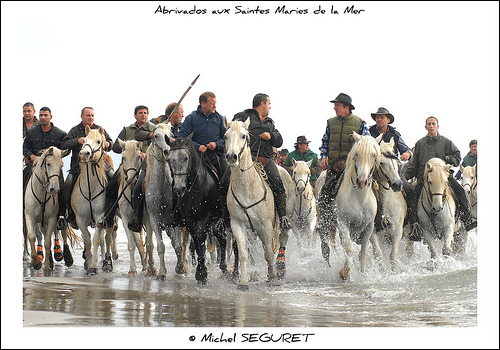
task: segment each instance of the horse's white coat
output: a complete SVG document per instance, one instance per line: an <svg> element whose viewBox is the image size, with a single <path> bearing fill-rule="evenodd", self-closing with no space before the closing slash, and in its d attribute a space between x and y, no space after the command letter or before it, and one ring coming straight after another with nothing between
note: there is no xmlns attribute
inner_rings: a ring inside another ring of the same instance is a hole
<svg viewBox="0 0 500 350"><path fill-rule="evenodd" d="M462 173L461 182L468 200L469 205L469 209L473 218L477 220L477 164L472 167L470 166L463 167L461 164L460 169Z"/></svg>
<svg viewBox="0 0 500 350"><path fill-rule="evenodd" d="M146 262L146 253L139 233L131 231L128 227L128 222L133 218L132 199L135 181L133 181L118 200L119 210L122 223L127 236L128 244L127 248L130 258L130 264L129 275L137 275L137 269L135 259L135 251L138 250L144 271L147 267ZM140 151L141 143L135 140L121 141L123 140L117 139L122 149L122 164L118 170L120 174L118 193L122 192L128 180L135 175L141 166L142 160Z"/></svg>
<svg viewBox="0 0 500 350"><path fill-rule="evenodd" d="M225 146L228 164L231 168L231 176L227 199L227 204L231 219L231 227L233 236L238 246L239 260L241 265L240 286L247 287L249 283L247 268L248 255L246 233L251 229L250 221L263 245L265 258L268 265L268 275L271 282L277 282L273 244L277 239L279 231L272 191L267 183L257 171L254 165L248 143L249 138L248 131L250 121L249 117L246 122L236 121L230 123L225 135ZM242 206L246 207L247 216Z"/></svg>
<svg viewBox="0 0 500 350"><path fill-rule="evenodd" d="M437 255L435 244L435 239L438 235L442 235L443 245L442 251L444 255L451 255L452 249L453 236L455 231L455 212L456 208L454 199L448 185L449 172L451 165L443 163L445 162L438 158L432 158L426 164L424 174L424 185L418 200L417 211L418 221L423 230L423 239L428 245L431 255L431 260L435 259Z"/></svg>
<svg viewBox="0 0 500 350"><path fill-rule="evenodd" d="M378 233L374 230L371 239L374 249L374 254L382 263L383 255L379 243L379 236L388 235L391 237L392 247L390 255L390 260L393 270L397 267L399 252L403 231L404 219L406 215L407 205L405 200L401 191L402 186L402 182L398 172L398 167L397 156L394 152L394 138L389 143L381 141L380 145L381 155L382 155L380 165L375 173L375 177L379 186L378 208L382 216L382 226L386 228Z"/></svg>
<svg viewBox="0 0 500 350"><path fill-rule="evenodd" d="M105 215L105 189L107 185L107 180L105 172L104 152L103 145L105 141L104 131L101 127L98 129L90 129L87 125L86 130L86 136L80 154L80 174L77 179L74 186L71 197L71 205L75 214L77 223L79 228L82 233L85 249L85 267L88 273L97 273L97 251L100 246L104 231L106 231L106 255L110 257L111 243L113 228L106 228L106 230L95 225L96 221ZM88 226L96 227L92 238Z"/></svg>
<svg viewBox="0 0 500 350"><path fill-rule="evenodd" d="M293 228L297 241L299 249L311 249L313 244L313 234L317 219L316 206L316 198L310 180L311 173L310 168L313 160L306 162L293 160L293 166L292 179L294 183L295 191L295 204L292 217ZM292 193L286 193L291 197Z"/></svg>
<svg viewBox="0 0 500 350"><path fill-rule="evenodd" d="M44 236L44 250L45 255L44 268L46 272L51 272L50 261L51 241L52 235L56 227L57 218L59 207L57 192L62 189L59 188L59 174L64 164L61 158L69 152L67 151L62 151L55 147L48 147L38 159L33 169L32 175L27 185L25 195L25 215L27 230L27 237L30 243L32 264L35 269L41 268L41 263L37 255L35 241L35 230L37 225ZM45 208L43 211L41 202L45 202ZM41 225L43 213L44 226Z"/></svg>
<svg viewBox="0 0 500 350"><path fill-rule="evenodd" d="M361 271L364 272L367 258L368 243L372 234L377 207L376 199L371 187L373 173L378 166L381 158L379 142L382 134L377 140L370 136L361 136L354 132L353 137L356 142L351 149L346 160L344 176L337 195L334 201L334 210L336 225L346 255L343 267L340 272L341 278L346 279L350 278L350 273L353 248L351 236L358 238L361 243L361 248L359 257L361 265Z"/></svg>

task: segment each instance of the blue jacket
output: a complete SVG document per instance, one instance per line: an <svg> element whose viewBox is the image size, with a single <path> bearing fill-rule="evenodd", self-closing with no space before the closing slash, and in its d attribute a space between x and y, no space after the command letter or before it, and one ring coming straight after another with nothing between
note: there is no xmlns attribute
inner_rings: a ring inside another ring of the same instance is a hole
<svg viewBox="0 0 500 350"><path fill-rule="evenodd" d="M214 113L207 116L201 110L201 105L199 105L196 111L194 111L185 118L181 126L178 137L183 138L187 138L190 134L194 132L192 141L196 150L198 150L200 145L206 145L211 142L216 142L217 146L215 152L221 157L224 153L223 137L226 131L226 128L224 124L224 117L216 111Z"/></svg>
<svg viewBox="0 0 500 350"><path fill-rule="evenodd" d="M394 144L395 142L394 149L395 153L401 155L406 152L410 152L410 157L412 156L412 152L410 148L406 145L399 132L395 130L395 128L389 125L388 126L387 130L382 139L385 142L390 142L391 138L394 138ZM369 131L372 137L377 138L380 134L377 128L377 124L370 126Z"/></svg>

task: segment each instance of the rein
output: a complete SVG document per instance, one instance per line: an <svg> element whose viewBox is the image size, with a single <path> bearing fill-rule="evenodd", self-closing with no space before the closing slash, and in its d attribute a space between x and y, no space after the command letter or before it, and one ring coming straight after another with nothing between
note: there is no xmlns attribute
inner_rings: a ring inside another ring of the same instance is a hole
<svg viewBox="0 0 500 350"><path fill-rule="evenodd" d="M50 199L50 197L52 197L53 203L55 206L55 196L51 196L47 196L47 190L43 191L44 197L43 201L38 198L33 187L33 177L31 180L31 190L33 195L39 204L41 204L42 208L42 213L41 226L43 227L45 223L44 219L45 209L46 204ZM49 176L47 169L46 162L46 156L43 160L42 164L40 164L40 169L43 165L44 167L44 172L47 182L44 184L39 177L35 172L33 174L38 181L42 186L44 188L48 186L50 178L59 176L58 174L54 174Z"/></svg>
<svg viewBox="0 0 500 350"><path fill-rule="evenodd" d="M202 161L204 154L202 154L200 158L197 170L193 180L191 180L191 177L192 171L189 171L190 167L188 167L188 172L184 173L172 173L173 176L187 176L187 183L191 185L190 186L187 191L187 192L191 192L192 191L198 177L199 172L200 173L203 166ZM181 150L183 149L188 151L188 156L191 160L191 152L188 147L178 147L176 148L171 148L171 152L173 150ZM192 192L199 193L203 188L203 184L199 191L194 191Z"/></svg>
<svg viewBox="0 0 500 350"><path fill-rule="evenodd" d="M241 202L236 196L233 189L232 182L230 185L231 188L231 192L234 198L239 205L243 210L248 219L252 232L255 232L254 226L248 213L248 209L249 209L266 200L267 193L267 189L265 186L264 180L262 176L259 176L261 180L264 190L263 198L262 198L258 201L248 206L244 206Z"/></svg>
<svg viewBox="0 0 500 350"><path fill-rule="evenodd" d="M430 189L428 184L426 180L424 184L424 189L427 200L427 203L432 206L431 198L436 195L438 195L442 196L442 203L444 204L446 203L450 212L450 215L454 216L453 215L449 201L446 201L447 195L446 195L448 188L447 184L443 193L434 193L430 192ZM435 220L433 220L437 215L437 213L433 212L429 213L429 211L425 208L423 199L420 202L423 210L429 218L433 226L435 232L438 237L440 237L439 233L437 230ZM422 198L424 194L422 192L421 197Z"/></svg>
<svg viewBox="0 0 500 350"><path fill-rule="evenodd" d="M309 205L309 210L306 215L299 215L302 211L302 206L303 200L308 202L310 203L314 196L313 192L311 190L308 195L306 192L305 190L301 195L297 191L296 197L299 197L299 209L297 213L297 210L295 211L298 218L305 218L309 216L312 210L312 206ZM307 179L305 182L302 178L297 181L294 180L296 188L300 182L304 182L304 186L307 190L307 184L309 183L310 175L309 173Z"/></svg>
<svg viewBox="0 0 500 350"><path fill-rule="evenodd" d="M371 181L372 183L373 176L375 169L375 164L373 164L373 165L367 179L367 187L371 186ZM356 157L355 155L352 159L354 162L355 173L357 176L357 168L356 161ZM352 174L350 178L353 186L353 188L355 188L357 187L354 181L353 182L353 177Z"/></svg>

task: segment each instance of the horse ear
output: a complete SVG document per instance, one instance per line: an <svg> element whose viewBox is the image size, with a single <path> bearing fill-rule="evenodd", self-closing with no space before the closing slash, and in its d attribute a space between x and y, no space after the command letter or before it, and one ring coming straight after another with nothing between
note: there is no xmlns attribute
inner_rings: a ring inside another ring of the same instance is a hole
<svg viewBox="0 0 500 350"><path fill-rule="evenodd" d="M449 172L452 167L452 165L450 164L446 164L448 165L444 165L446 166L444 167L447 172Z"/></svg>
<svg viewBox="0 0 500 350"><path fill-rule="evenodd" d="M361 136L357 133L354 131L353 131L352 135L355 142L359 141L361 138Z"/></svg>
<svg viewBox="0 0 500 350"><path fill-rule="evenodd" d="M99 129L99 133L101 134L104 134L104 130L100 125Z"/></svg>
<svg viewBox="0 0 500 350"><path fill-rule="evenodd" d="M389 143L393 149L394 145L394 137L391 137L391 139Z"/></svg>
<svg viewBox="0 0 500 350"><path fill-rule="evenodd" d="M292 158L292 162L293 166L296 166L296 162L295 158Z"/></svg>
<svg viewBox="0 0 500 350"><path fill-rule="evenodd" d="M139 150L140 152L141 148L141 142L140 142L136 140L134 140L137 150Z"/></svg>
<svg viewBox="0 0 500 350"><path fill-rule="evenodd" d="M193 131L187 138L188 141L191 141L193 137L194 133Z"/></svg>
<svg viewBox="0 0 500 350"><path fill-rule="evenodd" d="M61 152L61 156L62 158L68 155L71 151L70 149L65 149L67 150L62 150Z"/></svg>
<svg viewBox="0 0 500 350"><path fill-rule="evenodd" d="M123 141L119 138L117 138L119 144L122 149L125 147L125 142Z"/></svg>
<svg viewBox="0 0 500 350"><path fill-rule="evenodd" d="M243 123L246 129L248 130L250 123L250 118L248 117L246 121Z"/></svg>
<svg viewBox="0 0 500 350"><path fill-rule="evenodd" d="M432 166L428 161L425 166L426 170L431 170Z"/></svg>
<svg viewBox="0 0 500 350"><path fill-rule="evenodd" d="M89 125L86 125L85 127L85 131L86 135L88 135L90 131L91 130Z"/></svg>
<svg viewBox="0 0 500 350"><path fill-rule="evenodd" d="M54 147L52 146L50 146L47 151L46 154L46 156L51 155L55 154L54 153Z"/></svg>
<svg viewBox="0 0 500 350"><path fill-rule="evenodd" d="M460 164L460 170L463 174L464 168L462 164Z"/></svg>
<svg viewBox="0 0 500 350"><path fill-rule="evenodd" d="M380 144L382 140L383 136L383 134L381 134L374 140L378 143L376 144Z"/></svg>
<svg viewBox="0 0 500 350"><path fill-rule="evenodd" d="M224 116L224 125L227 130L229 126L228 123L227 118L228 117Z"/></svg>
<svg viewBox="0 0 500 350"><path fill-rule="evenodd" d="M477 171L477 163L476 163L473 168L474 168L474 172L476 173Z"/></svg>
<svg viewBox="0 0 500 350"><path fill-rule="evenodd" d="M310 168L312 164L314 159L312 159L307 162L307 166Z"/></svg>

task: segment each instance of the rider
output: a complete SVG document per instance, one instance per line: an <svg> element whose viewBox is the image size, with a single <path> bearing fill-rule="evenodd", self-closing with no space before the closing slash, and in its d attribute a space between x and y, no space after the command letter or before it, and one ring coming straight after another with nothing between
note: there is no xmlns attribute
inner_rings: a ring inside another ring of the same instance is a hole
<svg viewBox="0 0 500 350"><path fill-rule="evenodd" d="M142 222L144 203L143 189L142 187L146 172L146 166L147 162L143 161L137 181L134 187L132 199L133 216L128 225L129 229L135 232L140 232L142 226ZM173 102L166 107L165 114L150 120L139 127L135 132L135 139L139 141L146 142L148 145L152 143L153 134L157 124L166 122L166 121L174 109L177 105L177 103ZM176 111L171 117L170 121L172 128L173 138L178 137L178 133L182 124L181 121L184 116L184 111L183 107L180 103Z"/></svg>
<svg viewBox="0 0 500 350"><path fill-rule="evenodd" d="M336 197L339 182L344 171L345 161L347 156L355 142L352 135L355 132L361 135L370 135L365 122L359 117L351 113L355 108L352 104L351 97L341 92L335 99L329 102L334 103L334 108L336 116L328 119L326 130L322 138L322 144L320 148L321 165L323 170L327 170L324 184L318 197L318 220L315 230L319 235L321 239L323 256L328 259L329 250L328 243L328 237L330 220L333 216L331 201Z"/></svg>
<svg viewBox="0 0 500 350"><path fill-rule="evenodd" d="M286 194L284 186L274 159L273 147L278 148L282 146L283 140L281 134L275 127L274 121L268 115L272 105L269 96L263 93L259 93L254 96L251 109L247 109L235 115L232 121L240 121L244 122L250 117L249 133L250 137L250 148L253 158L258 160L264 166L272 192L273 191L276 208L280 221L280 226L282 230L291 229L291 223L286 214ZM229 221L226 200L230 171L228 170L224 176L221 186L220 200L226 223Z"/></svg>
<svg viewBox="0 0 500 350"><path fill-rule="evenodd" d="M35 110L35 108L32 102L26 102L23 106L23 138L26 137L26 130L33 126L39 125L39 121L35 115L34 116Z"/></svg>
<svg viewBox="0 0 500 350"><path fill-rule="evenodd" d="M422 237L422 229L418 223L417 214L417 202L424 184L423 177L426 163L432 158L441 158L446 163L454 166L458 166L461 158L459 149L448 139L438 133L439 125L436 117L430 115L425 122L425 128L428 133L415 144L415 150L413 156L409 162L407 167L402 175L407 179L417 177L417 184L413 191L407 192L406 198L408 206L407 218L411 226L410 240L415 241L420 241ZM451 172L448 181L454 192L458 200L457 212L461 221L463 221L467 230L473 229L477 223L472 220L468 207L467 199L463 188L453 177Z"/></svg>
<svg viewBox="0 0 500 350"><path fill-rule="evenodd" d="M464 158L461 164L462 167L470 166L472 167L476 165L477 165L477 140L476 141L475 139L470 141L469 146L470 150ZM455 176L455 180L460 180L462 173L460 169ZM476 167L476 173L477 171L477 166Z"/></svg>
<svg viewBox="0 0 500 350"><path fill-rule="evenodd" d="M54 146L60 149L62 141L67 133L58 128L51 122L52 116L50 108L46 107L41 107L39 114L39 123L30 128L26 132L26 136L23 143L23 153L26 165L23 172L23 205L24 203L24 195L28 181L31 176L34 162L43 152L43 151L51 146ZM59 212L59 217L57 223L57 229L61 230L67 227L67 224L65 218L66 206L63 194L64 180L62 168L59 175L60 191L58 192Z"/></svg>
<svg viewBox="0 0 500 350"><path fill-rule="evenodd" d="M82 122L72 128L62 141L61 146L62 149L70 149L72 153L69 173L64 184L64 197L67 204L67 208L68 212L67 221L74 229L78 229L75 216L70 201L73 188L80 171L80 151L83 145L86 135L85 128L87 125L92 129L99 129L100 125L94 124L94 109L91 107L84 107L81 112L81 116ZM109 152L112 148L112 140L108 133L103 128L106 142L105 140L103 147L104 151ZM111 164L105 162L105 170L108 180L112 175Z"/></svg>
<svg viewBox="0 0 500 350"><path fill-rule="evenodd" d="M120 154L122 153L122 149L117 139L124 141L131 140L135 140L135 134L138 129L147 122L149 111L148 107L143 105L135 106L134 115L136 122L128 126L123 128L114 143L112 149L115 153ZM106 192L105 213L109 213L96 224L100 227L112 227L114 224L114 219L117 207L115 204L111 211L110 209L114 203L118 198L119 177L119 173L116 171L106 186ZM145 157L145 153L149 145L148 141L142 141L140 154L143 161Z"/></svg>
<svg viewBox="0 0 500 350"><path fill-rule="evenodd" d="M392 137L394 140L394 151L396 155L399 153L401 161L406 161L410 159L412 155L411 149L406 145L399 132L391 125L394 121L394 117L385 107L380 107L376 113L371 113L371 117L375 120L376 124L370 126L369 131L371 135L375 138L382 134L383 134L382 140L389 143ZM380 211L380 207L378 207L377 214L375 220L375 227L377 232L382 230L382 219ZM407 186L412 186L406 181L404 181L405 186L405 190L407 190Z"/></svg>
<svg viewBox="0 0 500 350"><path fill-rule="evenodd" d="M297 161L303 161L307 162L313 159L313 161L310 167L311 175L309 180L313 188L314 188L316 181L322 170L317 154L309 149L309 145L310 141L307 140L305 136L298 136L297 141L294 146L295 150L289 153L285 159L282 165L290 174L292 174L294 167L292 159L294 159Z"/></svg>

